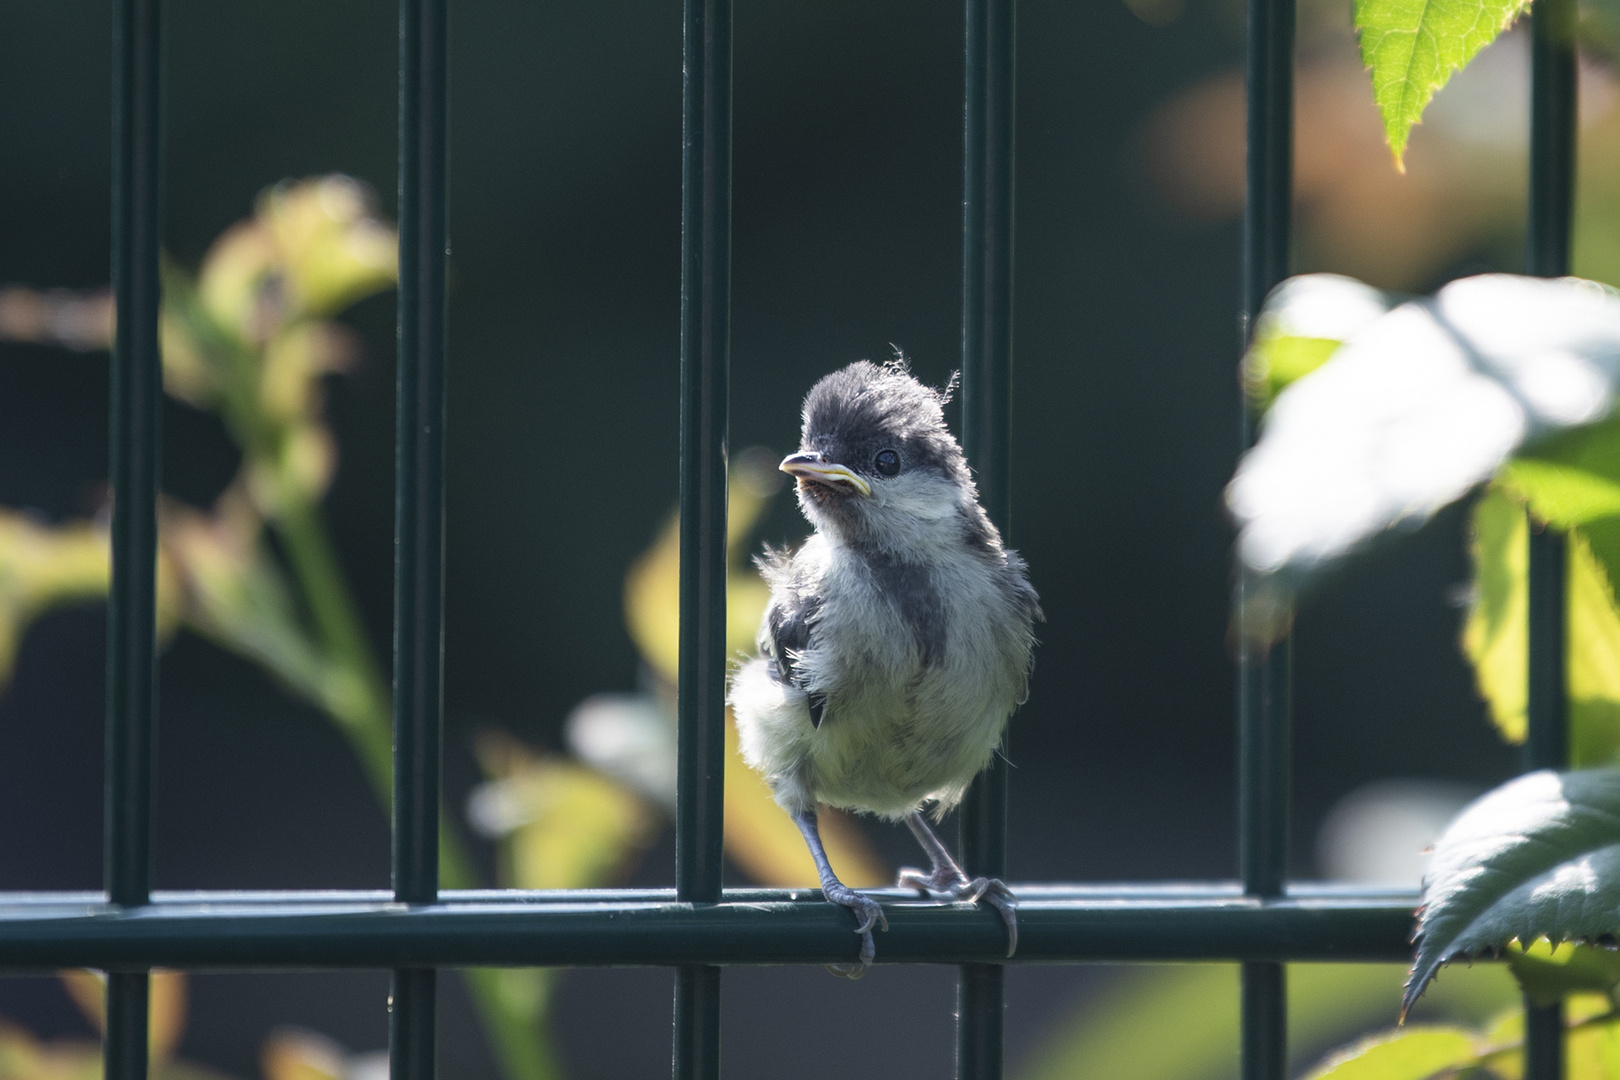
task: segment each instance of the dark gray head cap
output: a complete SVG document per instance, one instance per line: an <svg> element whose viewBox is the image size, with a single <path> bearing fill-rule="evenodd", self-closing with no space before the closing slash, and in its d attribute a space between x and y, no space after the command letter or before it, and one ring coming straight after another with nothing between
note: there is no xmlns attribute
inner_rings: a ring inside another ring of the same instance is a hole
<svg viewBox="0 0 1620 1080"><path fill-rule="evenodd" d="M949 401L955 380L943 390L928 388L911 375L903 357L880 365L862 359L824 377L810 389L803 407L802 447L827 454L851 468L864 469L873 451L886 445L900 451L906 468L932 468L963 482L969 477L961 449L945 424L942 406Z"/></svg>

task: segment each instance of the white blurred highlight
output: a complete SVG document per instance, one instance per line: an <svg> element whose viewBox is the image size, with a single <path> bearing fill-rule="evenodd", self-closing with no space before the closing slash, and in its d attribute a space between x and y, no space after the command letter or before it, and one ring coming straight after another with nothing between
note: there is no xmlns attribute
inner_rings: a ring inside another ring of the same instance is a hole
<svg viewBox="0 0 1620 1080"><path fill-rule="evenodd" d="M656 696L649 694L604 694L589 697L576 706L566 722L566 738L570 748L580 759L670 810L674 808L676 793L676 737L674 720Z"/></svg>
<svg viewBox="0 0 1620 1080"><path fill-rule="evenodd" d="M1316 851L1319 871L1325 879L1418 889L1430 860L1430 850L1449 822L1478 794L1477 789L1444 781L1424 780L1384 780L1363 785L1342 798L1325 816L1317 834Z"/></svg>
<svg viewBox="0 0 1620 1080"><path fill-rule="evenodd" d="M1348 327L1343 344L1322 367L1282 391L1268 414L1259 443L1246 455L1227 491L1228 504L1240 528L1239 551L1244 566L1259 573L1307 573L1390 527L1416 527L1494 472L1526 439L1607 417L1620 371L1620 296L1592 282L1492 275L1455 280L1430 299L1413 300L1385 313L1371 313L1381 294L1326 275L1294 279L1277 291L1262 318L1290 335L1337 338L1327 328Z"/></svg>

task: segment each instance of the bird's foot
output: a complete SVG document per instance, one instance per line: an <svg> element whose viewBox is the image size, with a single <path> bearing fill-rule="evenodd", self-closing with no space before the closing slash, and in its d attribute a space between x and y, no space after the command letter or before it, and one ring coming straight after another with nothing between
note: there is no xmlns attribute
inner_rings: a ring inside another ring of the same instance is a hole
<svg viewBox="0 0 1620 1080"><path fill-rule="evenodd" d="M877 902L839 883L835 882L823 885L823 892L826 900L850 909L857 917L859 924L855 931L861 938L859 962L854 964L826 964L827 971L837 976L854 980L860 979L872 963L875 956L875 946L872 931L875 926L880 926L885 932L889 929L886 916Z"/></svg>
<svg viewBox="0 0 1620 1080"><path fill-rule="evenodd" d="M985 902L998 911L1007 930L1009 944L1007 956L1012 957L1016 951L1018 935L1017 931L1016 898L1007 885L999 879L980 877L970 879L958 868L952 865L942 865L929 872L911 868L901 869L898 879L898 886L913 888L925 893L950 896L955 899L972 903Z"/></svg>

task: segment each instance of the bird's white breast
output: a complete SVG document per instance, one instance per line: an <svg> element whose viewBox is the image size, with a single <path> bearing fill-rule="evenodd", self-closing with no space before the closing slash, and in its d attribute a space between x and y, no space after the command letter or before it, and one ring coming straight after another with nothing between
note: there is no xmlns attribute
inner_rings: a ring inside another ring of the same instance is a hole
<svg viewBox="0 0 1620 1080"><path fill-rule="evenodd" d="M885 584L886 575L861 554L816 535L795 558L796 578L802 573L823 602L812 622L813 646L798 660L810 691L828 696L822 724L812 728L807 710L793 734L805 780L819 801L887 816L902 816L927 799L953 805L976 773L988 764L1006 721L1023 694L1031 643L1027 613L1016 609L996 573L995 558L956 542L912 547L910 554L923 554L939 625L934 655L926 656L915 614Z"/></svg>

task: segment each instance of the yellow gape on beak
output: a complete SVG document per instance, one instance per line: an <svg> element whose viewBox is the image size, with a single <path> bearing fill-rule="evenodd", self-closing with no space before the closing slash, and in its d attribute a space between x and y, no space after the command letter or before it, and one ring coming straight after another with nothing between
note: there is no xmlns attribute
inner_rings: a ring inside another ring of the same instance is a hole
<svg viewBox="0 0 1620 1080"><path fill-rule="evenodd" d="M843 465L824 462L820 453L795 453L783 460L779 467L780 471L801 479L834 486L843 486L851 488L863 496L871 496L871 487L867 480Z"/></svg>

